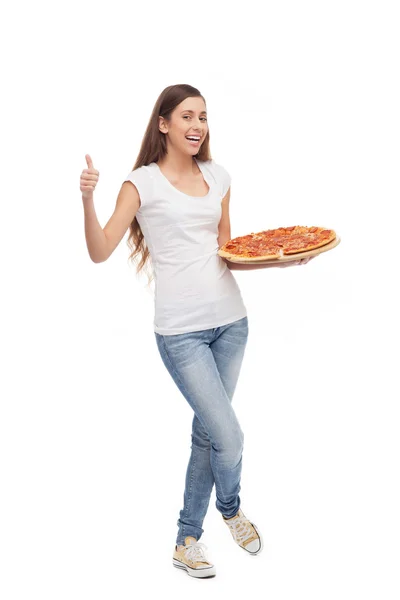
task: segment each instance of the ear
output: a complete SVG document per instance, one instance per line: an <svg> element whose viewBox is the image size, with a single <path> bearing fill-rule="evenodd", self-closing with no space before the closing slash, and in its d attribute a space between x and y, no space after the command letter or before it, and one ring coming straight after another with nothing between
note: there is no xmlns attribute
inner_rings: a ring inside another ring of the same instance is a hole
<svg viewBox="0 0 400 600"><path fill-rule="evenodd" d="M159 130L163 133L167 133L168 131L167 125L163 117L160 116L159 119Z"/></svg>

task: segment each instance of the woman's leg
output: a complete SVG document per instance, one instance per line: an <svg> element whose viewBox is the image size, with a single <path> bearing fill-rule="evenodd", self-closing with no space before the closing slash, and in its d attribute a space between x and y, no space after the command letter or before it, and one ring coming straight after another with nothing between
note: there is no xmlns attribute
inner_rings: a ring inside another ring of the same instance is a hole
<svg viewBox="0 0 400 600"><path fill-rule="evenodd" d="M209 435L195 413L192 425L192 449L186 474L186 481L184 499L184 506L180 513L180 518L177 523L181 528L185 521L185 517L190 517L192 505L196 506L196 516L202 525L207 512L211 495L215 480L211 463L211 444ZM246 317L238 321L214 329L210 346L224 388L231 403L233 398L241 368L248 336L248 321ZM217 509L228 518L237 514L237 509L230 514L224 511L217 494L216 505ZM202 481L202 485L196 485L197 481ZM199 539L203 529L202 529L197 539Z"/></svg>
<svg viewBox="0 0 400 600"><path fill-rule="evenodd" d="M187 470L184 497L184 505L177 523L179 527L177 543L183 545L185 536L192 535L198 540L203 533L202 524L207 511L214 481L216 485L217 509L227 517L235 515L240 505L239 493L243 442L243 433L232 408L231 403L238 378L248 335L248 326L247 317L224 326L199 332L170 336L156 335L157 344L164 363L178 387L195 412L192 430L192 450Z"/></svg>

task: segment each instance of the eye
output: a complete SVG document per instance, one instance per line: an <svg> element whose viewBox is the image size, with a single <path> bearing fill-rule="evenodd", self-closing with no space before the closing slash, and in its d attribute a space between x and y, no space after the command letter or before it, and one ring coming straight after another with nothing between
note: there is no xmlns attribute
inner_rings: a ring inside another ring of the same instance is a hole
<svg viewBox="0 0 400 600"><path fill-rule="evenodd" d="M190 119L190 115L185 115L183 118L189 117ZM207 118L205 117L201 118L205 121L207 121Z"/></svg>

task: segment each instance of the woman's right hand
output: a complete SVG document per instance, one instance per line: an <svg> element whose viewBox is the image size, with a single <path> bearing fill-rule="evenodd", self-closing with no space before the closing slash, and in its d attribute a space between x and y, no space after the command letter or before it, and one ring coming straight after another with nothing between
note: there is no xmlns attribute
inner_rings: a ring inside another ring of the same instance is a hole
<svg viewBox="0 0 400 600"><path fill-rule="evenodd" d="M99 177L99 170L94 169L92 160L90 155L86 154L85 156L88 168L83 170L80 179L80 189L82 193L82 200L93 199L93 193L97 184Z"/></svg>

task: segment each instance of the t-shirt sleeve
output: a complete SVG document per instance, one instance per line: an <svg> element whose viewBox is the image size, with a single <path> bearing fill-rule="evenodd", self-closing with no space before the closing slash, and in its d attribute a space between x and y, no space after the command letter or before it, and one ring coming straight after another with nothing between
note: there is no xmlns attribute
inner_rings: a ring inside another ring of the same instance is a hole
<svg viewBox="0 0 400 600"><path fill-rule="evenodd" d="M226 197L225 196L231 184L231 177L228 171L221 165L212 160L212 166L216 175L217 180L218 180L222 197Z"/></svg>
<svg viewBox="0 0 400 600"><path fill-rule="evenodd" d="M148 205L151 199L152 193L152 178L146 167L144 166L139 168L132 171L128 174L124 180L124 182L131 181L136 187L139 193L140 199L140 206L139 210Z"/></svg>

